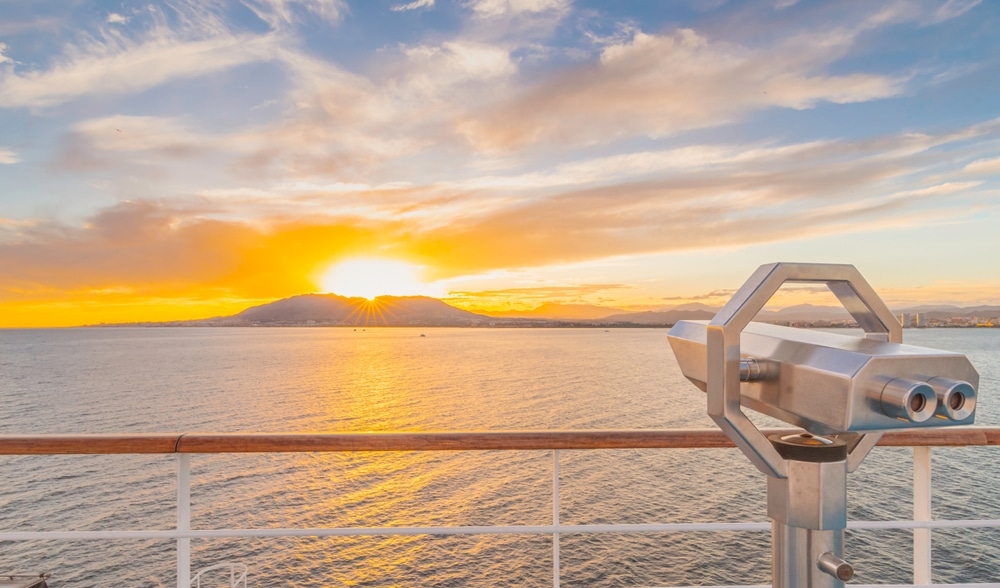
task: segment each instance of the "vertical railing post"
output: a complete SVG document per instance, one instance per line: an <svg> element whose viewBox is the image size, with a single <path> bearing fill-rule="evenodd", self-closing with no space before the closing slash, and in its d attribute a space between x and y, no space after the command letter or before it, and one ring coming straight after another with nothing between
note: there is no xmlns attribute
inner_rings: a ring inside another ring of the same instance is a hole
<svg viewBox="0 0 1000 588"><path fill-rule="evenodd" d="M560 523L560 488L559 449L553 450L553 526L556 527L553 537L553 584L554 588L559 588L560 584L560 535L558 530Z"/></svg>
<svg viewBox="0 0 1000 588"><path fill-rule="evenodd" d="M190 456L186 454L177 454L177 530L181 532L190 531L191 527L190 482ZM191 564L190 537L177 538L177 588L190 588L191 578Z"/></svg>
<svg viewBox="0 0 1000 588"><path fill-rule="evenodd" d="M931 521L931 507L932 482L931 469L931 447L914 447L913 470L913 499L914 521ZM913 572L914 584L927 586L931 585L931 529L914 529L913 546Z"/></svg>

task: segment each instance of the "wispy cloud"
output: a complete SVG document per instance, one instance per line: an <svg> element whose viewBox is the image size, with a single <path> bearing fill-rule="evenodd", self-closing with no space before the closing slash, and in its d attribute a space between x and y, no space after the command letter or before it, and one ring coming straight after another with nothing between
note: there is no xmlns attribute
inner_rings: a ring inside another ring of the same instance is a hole
<svg viewBox="0 0 1000 588"><path fill-rule="evenodd" d="M307 21L311 14L331 24L338 24L348 11L347 0L244 0L243 4L249 8L263 21L269 24L272 28L277 29L302 21Z"/></svg>
<svg viewBox="0 0 1000 588"><path fill-rule="evenodd" d="M994 158L978 159L968 164L964 167L964 171L974 174L984 174L982 175L996 174L1000 173L1000 157L996 157Z"/></svg>
<svg viewBox="0 0 1000 588"><path fill-rule="evenodd" d="M416 0L406 4L395 5L390 9L397 12L415 10L423 8L432 8L435 4L435 0Z"/></svg>
<svg viewBox="0 0 1000 588"><path fill-rule="evenodd" d="M209 13L197 15L179 13L182 26L171 25L169 16L151 5L145 15L150 27L133 38L116 29L107 29L69 46L62 56L45 68L0 72L0 107L49 107L87 95L130 94L144 91L174 80L198 77L248 63L272 60L278 41L273 35L234 34L216 17Z"/></svg>
<svg viewBox="0 0 1000 588"><path fill-rule="evenodd" d="M661 300L673 302L678 302L682 301L686 302L711 300L710 301L728 300L737 291L734 289L718 289L707 292L684 296L678 296L662 297Z"/></svg>
<svg viewBox="0 0 1000 588"><path fill-rule="evenodd" d="M929 20L932 23L942 22L962 15L981 4L982 0L948 0L935 10Z"/></svg>
<svg viewBox="0 0 1000 588"><path fill-rule="evenodd" d="M953 66L903 68L867 60L874 38L933 18L954 19L976 7L976 2L823 5L778 1L754 3L738 11L740 35L714 20L719 5L692 22L642 29L633 18L594 27L602 33L581 34L592 14L565 0L464 0L455 6L427 0L395 0L376 10L453 12L448 27L388 41L371 53L332 51L317 37L353 21L344 0L244 0L239 20L228 3L173 0L167 7L94 14L90 30L77 29L42 58L25 58L20 39L4 38L19 51L0 43L0 110L50 123L50 170L76 178L81 190L101 195L63 218L0 219L0 291L131 292L148 297L196 290L243 297L293 294L310 289L307 277L337 257L372 252L403 256L434 268L438 279L580 265L644 256L959 221L995 208L1000 119L949 130L870 133L855 124L849 138L805 111L903 96L909 101L926 74ZM484 290L462 296L597 297L630 287L615 274L568 282ZM7 138L0 150L0 165L35 159L44 136ZM225 111L192 109L188 81L219 95ZM764 129L760 120L790 116L810 124ZM956 65L934 83L947 84L961 69Z"/></svg>
<svg viewBox="0 0 1000 588"><path fill-rule="evenodd" d="M511 298L523 301L542 300L557 298L563 299L570 298L577 298L605 292L618 290L631 287L624 284L585 284L567 285L553 285L470 291L453 291L449 293L452 297L464 299L491 298Z"/></svg>
<svg viewBox="0 0 1000 588"><path fill-rule="evenodd" d="M523 197L460 186L374 186L363 183L308 184L300 182L271 187L207 191L171 205L154 201L127 202L101 210L83 228L49 223L13 228L19 236L0 248L6 275L54 287L110 287L123 283L148 283L150 288L215 287L229 280L233 290L249 296L258 285L251 276L231 277L249 267L263 275L281 274L288 283L268 285L268 291L282 296L310 287L304 278L339 255L373 250L404 256L435 268L434 279L635 255L770 242L848 232L883 231L893 227L930 225L967 217L981 183L975 180L914 184L913 173L939 159L928 149L947 148L968 135L968 129L921 137L922 150L912 148L912 135L745 150L757 155L739 158L735 146L703 151L692 168L675 167L651 176L639 165L643 180L609 175L602 182L584 186L565 184L552 193L527 191ZM125 120L114 124L145 124L150 136L133 145L138 149L159 149L174 142L185 126L175 121ZM103 149L120 149L132 140L113 134ZM198 256L190 271L183 269L189 256ZM293 267L277 268L289 259L297 260ZM211 243L212 255L198 254ZM896 189L904 179L911 189ZM61 263L72 258L73 268Z"/></svg>
<svg viewBox="0 0 1000 588"><path fill-rule="evenodd" d="M0 146L0 164L14 164L18 163L22 161L18 154L12 149Z"/></svg>
<svg viewBox="0 0 1000 588"><path fill-rule="evenodd" d="M570 0L469 0L467 4L479 18L492 18L507 15L514 15L526 13L538 13L560 11L567 9L570 4Z"/></svg>
<svg viewBox="0 0 1000 588"><path fill-rule="evenodd" d="M513 95L500 97L463 117L457 129L476 147L489 150L509 150L540 142L589 144L637 135L660 137L690 129L710 127L737 120L751 111L777 107L807 110L822 101L838 103L861 102L897 95L904 87L905 80L881 75L861 73L834 75L822 71L840 53L830 44L846 46L850 40L837 35L815 32L819 39L791 38L770 48L754 49L707 38L691 30L686 29L664 34L635 33L630 40L605 47L597 63L584 65L544 80Z"/></svg>

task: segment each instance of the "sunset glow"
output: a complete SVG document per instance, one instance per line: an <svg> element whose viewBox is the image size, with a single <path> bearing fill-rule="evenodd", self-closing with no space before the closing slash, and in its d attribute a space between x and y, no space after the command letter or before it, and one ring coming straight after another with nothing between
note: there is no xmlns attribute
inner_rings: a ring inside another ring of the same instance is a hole
<svg viewBox="0 0 1000 588"><path fill-rule="evenodd" d="M359 258L339 262L328 269L320 278L320 286L323 291L349 297L362 297L370 300L381 295L405 296L426 295L441 295L439 291L422 282L420 275L422 270L417 266L401 261L382 259Z"/></svg>
<svg viewBox="0 0 1000 588"><path fill-rule="evenodd" d="M252 305L319 290L360 296L428 294L470 310L505 310L558 302L650 311L693 302L719 305L760 264L778 261L853 263L892 304L1000 305L1000 276L991 257L1000 249L1000 60L1000 2L933 0L896 3L752 0L624 3L607 0L457 1L241 0L116 3L39 0L0 5L0 327L191 319L232 314ZM400 265L332 268L333 264L362 258ZM787 298L810 301L809 292Z"/></svg>

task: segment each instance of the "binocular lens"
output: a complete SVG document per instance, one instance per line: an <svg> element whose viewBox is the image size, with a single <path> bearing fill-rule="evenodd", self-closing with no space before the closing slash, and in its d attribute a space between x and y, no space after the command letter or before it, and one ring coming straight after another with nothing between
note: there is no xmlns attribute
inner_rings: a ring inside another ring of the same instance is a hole
<svg viewBox="0 0 1000 588"><path fill-rule="evenodd" d="M938 400L937 417L957 421L965 420L971 416L976 406L976 393L974 388L967 382L938 377L930 379L928 383L934 390Z"/></svg>
<svg viewBox="0 0 1000 588"><path fill-rule="evenodd" d="M938 404L938 399L934 389L926 383L902 378L895 378L885 385L881 397L881 408L886 415L898 419L915 423L920 423L926 421L934 414Z"/></svg>

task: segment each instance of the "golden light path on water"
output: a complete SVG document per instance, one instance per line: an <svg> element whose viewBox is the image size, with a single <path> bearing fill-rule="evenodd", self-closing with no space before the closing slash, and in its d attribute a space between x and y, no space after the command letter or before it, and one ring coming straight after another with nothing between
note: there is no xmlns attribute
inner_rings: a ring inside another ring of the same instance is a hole
<svg viewBox="0 0 1000 588"><path fill-rule="evenodd" d="M710 427L703 396L676 370L661 329L276 329L94 329L0 332L0 432L311 431L315 432ZM546 451L192 455L192 522L195 529L492 525L542 525L551 523L552 454ZM236 559L248 563L255 586L551 585L551 536L507 535L454 537L275 538L193 541L193 568ZM765 521L764 480L737 451L608 451L562 451L560 518L566 524L739 521ZM0 529L77 530L173 528L174 460L165 456L2 458L6 482L0 489ZM767 533L566 535L562 539L563 586L764 584L769 570ZM47 570L55 574L54 588L99 584L110 576L127 585L173 586L174 548L169 540L5 544L0 554L0 569ZM935 450L935 518L1000 518L1000 503L987 491L999 474L995 451ZM851 519L887 520L911 517L909 450L880 448L850 478ZM935 532L935 582L986 581L1000 573L1000 539L996 531ZM910 581L910 532L852 532L847 555L870 583ZM983 374L981 424L1000 424L993 397L1000 382L1000 337L978 332L907 332L909 342L968 352Z"/></svg>

